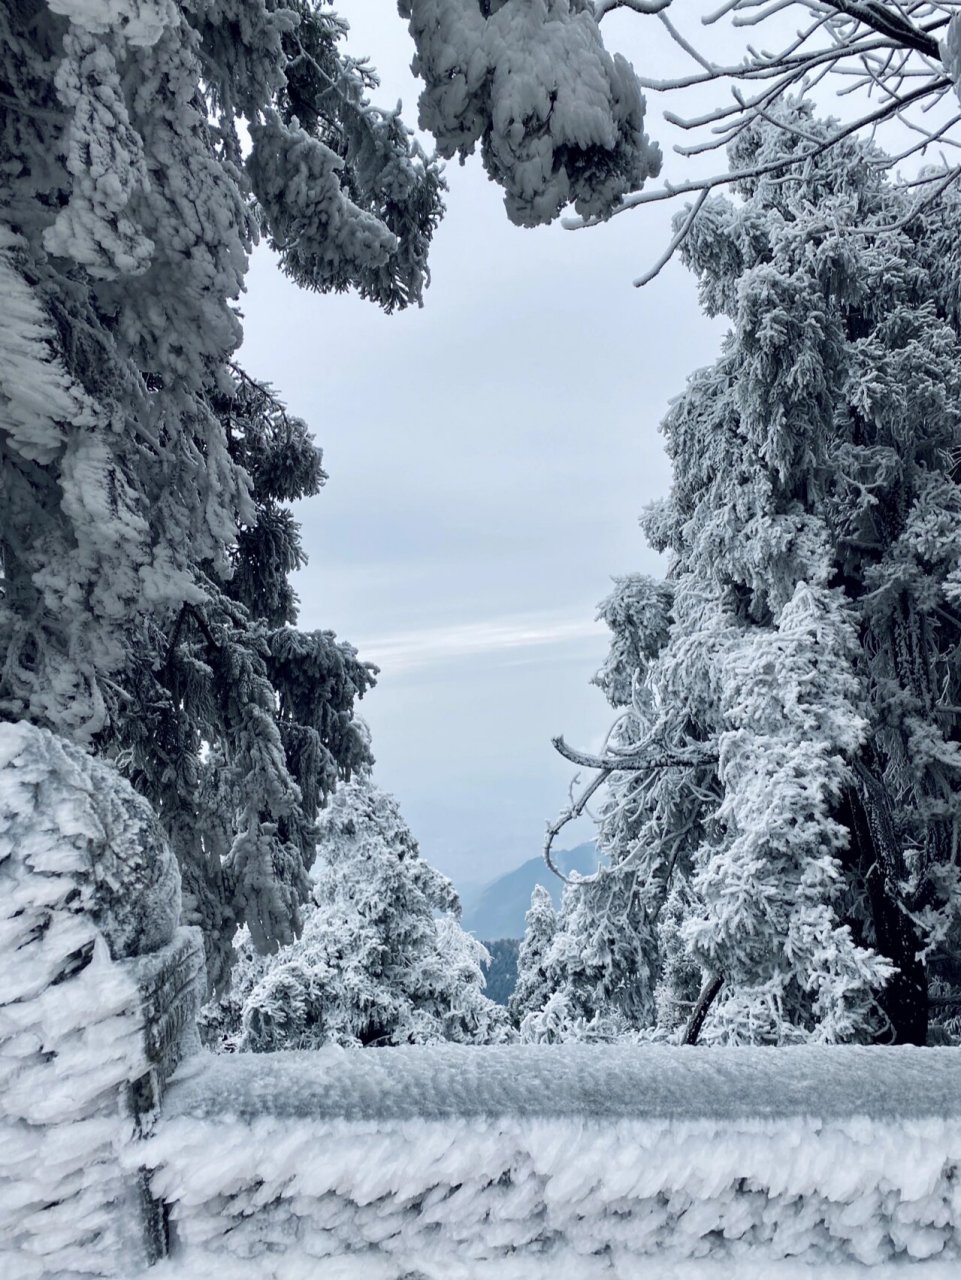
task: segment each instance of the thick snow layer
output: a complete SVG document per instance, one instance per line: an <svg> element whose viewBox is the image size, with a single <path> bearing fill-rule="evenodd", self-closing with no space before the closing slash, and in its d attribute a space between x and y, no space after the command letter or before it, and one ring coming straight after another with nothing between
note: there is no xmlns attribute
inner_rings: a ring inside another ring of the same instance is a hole
<svg viewBox="0 0 961 1280"><path fill-rule="evenodd" d="M142 1194L137 1173L121 1165L119 1151L134 1142L147 1119L140 1113L159 1102L163 1073L178 1061L180 1039L194 1017L202 947L193 930L173 932L180 878L150 809L114 771L44 731L22 724L0 724L0 1081L0 1275L5 1280L64 1280L76 1276L128 1276L147 1254Z"/></svg>
<svg viewBox="0 0 961 1280"><path fill-rule="evenodd" d="M172 1087L166 1108L169 1116L219 1117L302 1116L314 1119L405 1119L486 1116L571 1116L718 1120L816 1115L819 1119L858 1116L883 1119L961 1116L961 1052L952 1048L936 1049L797 1046L788 1050L737 1048L703 1050L658 1046L570 1044L553 1046L536 1045L399 1047L370 1052L328 1047L318 1051L249 1055L202 1055L184 1066Z"/></svg>
<svg viewBox="0 0 961 1280"><path fill-rule="evenodd" d="M439 1266L423 1258L414 1269L408 1263L388 1258L344 1258L324 1264L305 1253L259 1258L256 1263L219 1260L213 1273L209 1257L167 1260L137 1280L212 1280L266 1280L958 1280L958 1263L906 1261L868 1268L860 1264L739 1261L735 1270L729 1261L689 1260L677 1263L662 1261L622 1265L609 1258L586 1258L570 1251L556 1250L543 1258L518 1256L486 1262L451 1259Z"/></svg>
<svg viewBox="0 0 961 1280"><path fill-rule="evenodd" d="M952 1051L815 1048L753 1051L571 1045L464 1048L455 1046L194 1059L169 1089L163 1125L136 1155L152 1172L151 1191L170 1208L175 1260L202 1268L212 1257L290 1259L276 1274L294 1277L305 1259L325 1260L321 1273L336 1276L495 1274L501 1280L536 1263L573 1275L628 1274L645 1258L662 1268L692 1260L751 1265L793 1259L813 1264L877 1266L934 1259L961 1264L961 1056Z"/></svg>

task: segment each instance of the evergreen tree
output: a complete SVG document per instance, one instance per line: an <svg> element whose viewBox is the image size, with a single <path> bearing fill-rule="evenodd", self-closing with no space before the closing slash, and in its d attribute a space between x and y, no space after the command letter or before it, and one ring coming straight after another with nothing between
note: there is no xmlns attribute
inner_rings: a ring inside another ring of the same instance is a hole
<svg viewBox="0 0 961 1280"><path fill-rule="evenodd" d="M525 916L525 928L518 955L516 984L507 1005L512 1021L520 1028L528 1014L542 1008L551 993L546 968L547 954L556 930L556 915L550 894L542 885L536 885L532 893L530 907Z"/></svg>
<svg viewBox="0 0 961 1280"><path fill-rule="evenodd" d="M485 997L482 966L491 959L483 947L460 928L458 899L451 883L425 862L393 799L365 780L341 785L321 818L313 897L300 939L266 960L248 956L258 967L253 983L239 973L243 992L242 1027L233 1029L241 1048L257 1051L315 1047L327 1043L362 1046L447 1041L482 1043L507 1039L509 1028L505 1010Z"/></svg>
<svg viewBox="0 0 961 1280"><path fill-rule="evenodd" d="M519 940L515 938L502 938L481 943L490 956L490 961L482 966L485 980L485 988L488 998L497 1004L507 1007L509 1000L515 989L518 975Z"/></svg>
<svg viewBox="0 0 961 1280"><path fill-rule="evenodd" d="M233 575L222 583L207 566L198 566L206 594L203 606L183 605L168 636L155 635L147 656L166 646L162 665L136 654L126 680L138 712L125 716L122 735L100 735L102 749L116 748L118 759L140 790L149 797L175 838L182 862L185 921L203 925L208 942L208 973L217 988L225 982L234 923L246 919L248 933L259 950L270 950L273 938L290 940L297 930L316 843L314 819L338 780L370 760L364 725L353 719L354 702L373 684L373 669L330 632L296 631L297 601L287 576L304 562L298 526L286 502L318 493L325 476L305 424L287 414L272 392L233 367L234 386L214 403L226 431L230 455L249 476L255 519L240 527L232 554ZM261 889L273 879L281 884L269 896Z"/></svg>
<svg viewBox="0 0 961 1280"><path fill-rule="evenodd" d="M230 363L241 336L236 308L251 247L261 227L298 283L317 289L353 288L390 310L419 300L427 278L426 251L441 210L441 180L395 116L369 106L370 73L339 48L345 24L312 0L271 1L13 0L0 10L0 159L5 177L0 222L0 502L4 514L0 539L0 716L28 719L115 757L159 808L182 864L187 917L204 924L212 976L220 981L233 929L246 920L258 948L293 939L314 845L312 822L326 791L368 754L350 720L353 700L370 685L371 672L329 634L300 635L288 575L303 559L288 501L317 492L321 460L303 425ZM244 159L238 125L246 122L253 147Z"/></svg>
<svg viewBox="0 0 961 1280"><path fill-rule="evenodd" d="M850 139L783 179L751 178L740 187L741 204L716 199L706 204L683 249L709 313L728 315L733 325L717 363L694 376L664 422L675 474L671 496L645 516L648 538L671 556L668 626L636 629L641 660L631 679L631 700L601 764L609 785L598 843L608 863L568 909L560 928L572 951L589 948L598 929L622 919L634 942L607 956L600 1001L622 1015L636 945L643 957L633 981L649 1014L626 1013L632 1026L672 1033L686 1010L687 1039L781 1043L810 1039L925 1042L931 977L953 998L960 973L958 873L961 615L958 611L961 408L956 267L944 211L920 211L889 184L872 148ZM760 168L793 129L797 148L829 131L804 104L792 104L782 124L763 122L741 137L731 162Z"/></svg>

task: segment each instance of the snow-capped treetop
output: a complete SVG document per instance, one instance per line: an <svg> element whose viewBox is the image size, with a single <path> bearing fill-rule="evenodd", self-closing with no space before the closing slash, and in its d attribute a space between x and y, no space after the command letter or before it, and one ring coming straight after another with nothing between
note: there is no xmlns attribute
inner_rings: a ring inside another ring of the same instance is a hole
<svg viewBox="0 0 961 1280"><path fill-rule="evenodd" d="M542 885L536 885L532 893L530 907L525 917L525 930L518 954L517 981L507 1006L514 1023L519 1026L528 1013L541 1009L548 998L551 990L545 967L548 952L556 930L556 915L550 894Z"/></svg>

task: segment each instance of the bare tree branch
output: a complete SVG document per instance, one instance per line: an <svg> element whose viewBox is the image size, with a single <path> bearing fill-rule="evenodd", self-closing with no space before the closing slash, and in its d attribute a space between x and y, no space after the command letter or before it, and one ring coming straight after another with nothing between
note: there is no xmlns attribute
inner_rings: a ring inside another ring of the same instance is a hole
<svg viewBox="0 0 961 1280"><path fill-rule="evenodd" d="M950 134L961 122L957 112L932 114L956 88L942 61L940 37L953 16L961 13L957 0L727 0L700 21L710 27L726 17L736 26L759 29L772 18L783 22L786 13L798 10L805 17L794 33L771 51L748 44L742 62L721 65L699 50L675 25L663 0L594 0L598 16L620 6L655 14L674 42L695 64L691 73L668 79L639 78L643 87L663 92L684 92L704 83L729 84L734 101L691 116L665 111L667 121L686 132L705 133L687 145L673 147L677 154L688 157L727 147L756 121L772 122L797 139L804 132L774 110L788 95L809 93L825 75L839 75L847 79L839 94L880 98L879 103L836 129L820 142L805 138L806 146L786 149L784 157L702 178L665 182L662 188L642 190L625 197L615 214L646 204L691 195L698 199L665 253L634 283L641 285L653 280L683 244L703 207L706 195L714 190L767 175L777 177L820 156L856 133L872 133L894 119L918 135L917 143L877 163L890 169L939 141L960 145ZM928 205L961 177L961 172L946 165L924 200ZM563 223L569 230L597 224L599 219L567 218Z"/></svg>
<svg viewBox="0 0 961 1280"><path fill-rule="evenodd" d="M580 817L590 799L610 775L611 770L603 770L585 790L577 801L573 801L553 824L548 824L543 856L548 868L566 884L572 884L571 880L562 873L553 860L553 843L559 833L566 825ZM579 879L578 883L583 883L587 880L593 880L593 877Z"/></svg>
<svg viewBox="0 0 961 1280"><path fill-rule="evenodd" d="M711 1006L722 988L724 981L723 975L714 975L708 979L698 998L693 1010L682 1040L683 1045L696 1045L703 1025Z"/></svg>

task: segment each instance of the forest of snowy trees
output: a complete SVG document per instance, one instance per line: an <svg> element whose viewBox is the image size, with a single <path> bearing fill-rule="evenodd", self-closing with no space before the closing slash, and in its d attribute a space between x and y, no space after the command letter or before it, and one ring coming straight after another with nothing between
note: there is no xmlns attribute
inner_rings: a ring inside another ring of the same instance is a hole
<svg viewBox="0 0 961 1280"><path fill-rule="evenodd" d="M203 928L210 993L208 1041L240 1050L342 1044L650 1039L703 1044L955 1043L961 1026L961 814L956 783L961 762L961 288L955 232L958 170L945 161L905 179L895 170L927 146L958 141L961 28L950 7L796 0L803 31L779 52L716 65L679 33L663 0L402 0L422 91L418 121L437 143L429 156L398 113L373 106L376 75L345 48L346 23L319 0L11 0L0 9L0 636L0 716L41 726L106 761L154 807L180 864L184 922ZM236 362L244 275L253 244L264 238L297 285L322 292L353 291L389 312L424 302L431 239L444 211L443 161L478 149L514 223L534 228L570 209L581 227L657 199L695 197L678 212L671 244L697 279L703 311L730 324L721 356L682 387L663 425L674 476L669 496L644 514L646 537L667 563L665 578L622 577L600 611L611 632L611 656L595 680L618 716L601 755L558 747L595 778L570 812L595 803L601 869L569 884L558 915L543 892L533 902L509 1016L483 995L484 950L460 929L454 889L423 861L394 801L370 780L371 742L356 709L378 672L332 631L301 631L291 576L305 558L292 502L319 494L325 480L319 445L281 395ZM674 91L742 83L730 105L685 120L728 150L715 177L684 176L684 157L664 157L641 88ZM665 25L698 70L667 83L605 48L600 21L618 7ZM859 115L832 120L814 79L853 68ZM914 131L886 155L868 129L893 119ZM725 6L742 25L769 17L751 0Z"/></svg>

